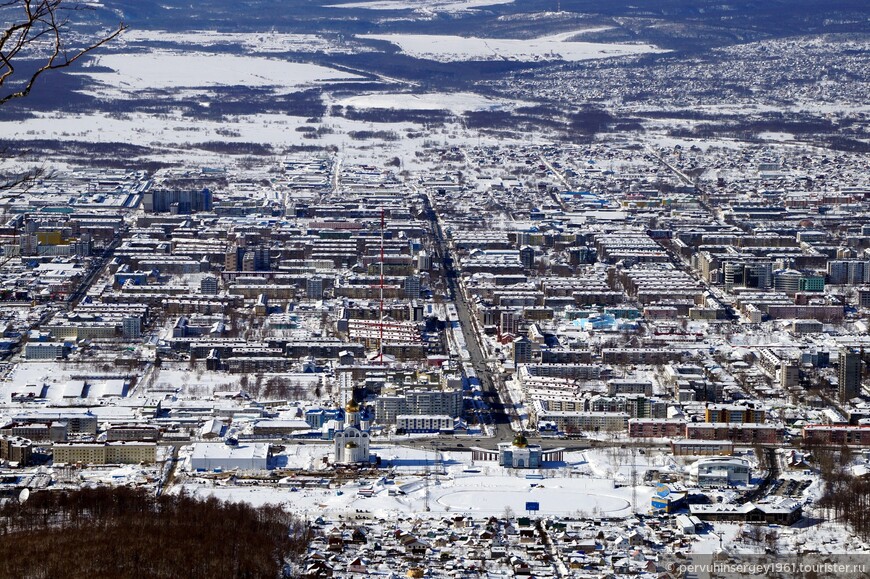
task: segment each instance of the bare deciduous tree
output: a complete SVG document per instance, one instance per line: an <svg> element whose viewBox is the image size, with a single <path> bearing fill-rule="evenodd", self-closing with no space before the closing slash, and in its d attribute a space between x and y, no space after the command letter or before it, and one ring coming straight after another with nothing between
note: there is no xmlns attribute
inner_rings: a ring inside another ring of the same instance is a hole
<svg viewBox="0 0 870 579"><path fill-rule="evenodd" d="M7 24L0 37L0 104L28 95L39 78L46 72L69 66L86 54L115 38L127 28L123 23L109 33L81 44L70 41L68 14L82 10L82 6L62 0L3 0L0 4L0 15ZM25 61L36 61L36 68L24 66Z"/></svg>
<svg viewBox="0 0 870 579"><path fill-rule="evenodd" d="M64 0L0 0L0 88L0 105L27 96L34 87L40 77L50 71L68 67L90 52L114 39L128 27L123 23L104 33L88 38L74 34L70 28L70 16L87 8ZM43 175L43 168L20 174L5 175L0 171L0 189L15 187L34 180ZM0 159L12 158L21 153L7 146L0 148Z"/></svg>

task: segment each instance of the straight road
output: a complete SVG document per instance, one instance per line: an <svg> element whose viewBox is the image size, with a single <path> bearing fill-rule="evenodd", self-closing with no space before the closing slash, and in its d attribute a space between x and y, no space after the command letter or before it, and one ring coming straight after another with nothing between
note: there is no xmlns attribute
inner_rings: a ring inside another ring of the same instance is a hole
<svg viewBox="0 0 870 579"><path fill-rule="evenodd" d="M491 410L496 442L509 441L516 436L496 382L497 378L493 376L481 347L470 306L458 285L458 277L454 264L454 260L444 236L441 225L428 196L423 196L425 207L425 214L431 223L435 242L436 258L441 261L449 295L455 306L470 357L472 366L481 382L481 388L485 401Z"/></svg>
<svg viewBox="0 0 870 579"><path fill-rule="evenodd" d="M115 251L123 239L126 226L116 234L109 246L107 246L99 256L95 257L85 277L73 293L67 299L67 309L70 310L74 309L85 295L93 283L104 270L110 261Z"/></svg>

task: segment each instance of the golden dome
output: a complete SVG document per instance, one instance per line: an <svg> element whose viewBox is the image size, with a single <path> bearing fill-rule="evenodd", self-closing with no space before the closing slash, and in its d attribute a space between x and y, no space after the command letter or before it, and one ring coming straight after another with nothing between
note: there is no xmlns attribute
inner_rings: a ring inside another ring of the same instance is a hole
<svg viewBox="0 0 870 579"><path fill-rule="evenodd" d="M358 403L352 399L346 404L345 408L345 412L354 413L356 413L360 411L360 407Z"/></svg>
<svg viewBox="0 0 870 579"><path fill-rule="evenodd" d="M514 439L512 444L516 447L521 448L526 448L528 445L528 441L526 437L525 437L523 433L519 433Z"/></svg>

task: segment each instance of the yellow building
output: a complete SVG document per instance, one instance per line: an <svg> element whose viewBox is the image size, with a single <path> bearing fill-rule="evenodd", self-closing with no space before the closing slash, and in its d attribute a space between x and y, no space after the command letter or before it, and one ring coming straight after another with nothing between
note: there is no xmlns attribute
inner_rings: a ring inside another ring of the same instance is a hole
<svg viewBox="0 0 870 579"><path fill-rule="evenodd" d="M705 409L705 422L711 423L715 422L736 423L764 423L766 416L764 409L757 409L739 405L717 404L710 404Z"/></svg>
<svg viewBox="0 0 870 579"><path fill-rule="evenodd" d="M62 463L70 464L74 463L95 464L128 464L151 463L156 462L156 444L144 442L113 442L109 443L60 443L53 445L53 462L57 464Z"/></svg>

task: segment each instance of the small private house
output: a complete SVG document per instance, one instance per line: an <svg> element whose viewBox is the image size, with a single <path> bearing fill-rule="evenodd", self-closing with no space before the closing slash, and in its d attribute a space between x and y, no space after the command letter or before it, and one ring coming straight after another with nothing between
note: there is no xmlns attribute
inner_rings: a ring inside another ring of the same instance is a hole
<svg viewBox="0 0 870 579"><path fill-rule="evenodd" d="M674 522L677 529L678 530L685 535L692 535L703 530L705 524L697 516L691 515L680 514L675 517Z"/></svg>

